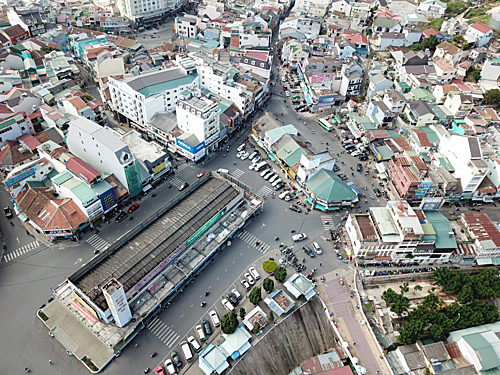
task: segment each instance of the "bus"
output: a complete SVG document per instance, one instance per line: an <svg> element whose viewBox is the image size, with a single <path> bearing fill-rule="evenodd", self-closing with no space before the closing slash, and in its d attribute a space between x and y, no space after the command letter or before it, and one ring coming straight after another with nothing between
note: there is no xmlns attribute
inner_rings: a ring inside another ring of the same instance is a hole
<svg viewBox="0 0 500 375"><path fill-rule="evenodd" d="M318 122L318 124L324 128L325 130L330 131L333 129L332 125L325 119L324 118L320 118Z"/></svg>

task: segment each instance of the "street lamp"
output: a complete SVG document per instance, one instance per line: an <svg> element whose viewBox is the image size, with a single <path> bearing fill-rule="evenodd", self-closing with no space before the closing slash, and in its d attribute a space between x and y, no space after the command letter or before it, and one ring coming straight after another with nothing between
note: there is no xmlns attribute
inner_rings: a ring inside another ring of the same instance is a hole
<svg viewBox="0 0 500 375"><path fill-rule="evenodd" d="M183 273L185 277L189 277L188 276L177 264L180 262L175 262L177 263L173 263L173 264L177 269Z"/></svg>

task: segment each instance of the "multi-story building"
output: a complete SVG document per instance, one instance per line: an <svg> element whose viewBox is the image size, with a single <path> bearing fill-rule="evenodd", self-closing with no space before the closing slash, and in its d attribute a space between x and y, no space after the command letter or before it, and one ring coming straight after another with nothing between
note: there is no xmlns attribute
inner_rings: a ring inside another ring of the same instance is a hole
<svg viewBox="0 0 500 375"><path fill-rule="evenodd" d="M352 62L343 65L342 70L342 79L340 87L340 92L343 96L348 97L352 97L359 96L362 82L363 78L363 69L360 64L354 61L350 61Z"/></svg>
<svg viewBox="0 0 500 375"><path fill-rule="evenodd" d="M244 80L241 76L241 74L237 69L221 64L201 53L195 53L193 56L198 66L199 86L203 89L207 89L216 94L233 102L243 114L243 118L247 118L254 110L254 93L249 89L247 85L237 82Z"/></svg>
<svg viewBox="0 0 500 375"><path fill-rule="evenodd" d="M266 51L247 51L241 58L239 63L241 68L249 71L267 79L270 78L272 66L272 61L273 55Z"/></svg>
<svg viewBox="0 0 500 375"><path fill-rule="evenodd" d="M395 90L387 90L383 95L382 101L386 104L389 110L394 113L397 114L401 113L405 107L406 101L405 97L399 92Z"/></svg>
<svg viewBox="0 0 500 375"><path fill-rule="evenodd" d="M440 137L439 152L448 159L454 169L453 176L459 180L462 188L462 196L469 197L473 195L483 180L488 175L489 171L488 166L483 159L481 149L478 138L473 136L451 135L443 136L437 132L435 133Z"/></svg>
<svg viewBox="0 0 500 375"><path fill-rule="evenodd" d="M193 84L198 85L198 76L193 63L193 70L189 71L179 66L171 66L164 70L149 72L135 77L124 79L120 81L110 77L108 82L113 106L116 111L130 121L132 126L143 132L147 132L146 123L158 112L170 112L174 110L177 103L178 95L184 90Z"/></svg>
<svg viewBox="0 0 500 375"><path fill-rule="evenodd" d="M70 151L88 164L101 173L113 173L120 182L128 191L131 197L137 196L143 189L139 164L127 145L103 127L85 118L80 118L75 120L71 120L66 140Z"/></svg>
<svg viewBox="0 0 500 375"><path fill-rule="evenodd" d="M476 261L478 265L488 264L492 264L492 258L500 258L500 233L497 227L485 213L479 212L469 212L467 213L463 213L459 218L459 223L471 240L475 245L477 254Z"/></svg>
<svg viewBox="0 0 500 375"><path fill-rule="evenodd" d="M91 31L83 29L75 29L76 33L68 35L68 44L70 52L76 57L81 58L83 54L84 47L91 45L104 45L108 43L106 34L96 31Z"/></svg>
<svg viewBox="0 0 500 375"><path fill-rule="evenodd" d="M57 78L57 80L74 79L73 69L70 64L65 57L63 52L53 51L45 56L45 65L47 70L53 73L53 76Z"/></svg>
<svg viewBox="0 0 500 375"><path fill-rule="evenodd" d="M25 134L35 134L34 129L28 126L22 113L18 113L18 114L0 121L0 146L4 144L7 141L15 141L20 137Z"/></svg>
<svg viewBox="0 0 500 375"><path fill-rule="evenodd" d="M179 35L186 38L191 38L195 39L198 34L199 29L197 25L197 16L193 15L186 14L185 16L181 17L177 17L175 20L175 30L177 33Z"/></svg>
<svg viewBox="0 0 500 375"><path fill-rule="evenodd" d="M444 16L447 6L445 2L438 0L424 0L419 4L417 8L417 12L427 17L434 18L441 18Z"/></svg>
<svg viewBox="0 0 500 375"><path fill-rule="evenodd" d="M320 35L321 19L297 16L292 16L285 19L280 25L280 30L288 28L292 28L304 34L309 38L316 35Z"/></svg>
<svg viewBox="0 0 500 375"><path fill-rule="evenodd" d="M216 102L202 96L201 90L196 87L192 87L188 90L181 91L176 109L178 126L184 133L190 133L194 135L200 143L197 144L203 144L207 154L213 151L218 147L219 136L220 110ZM190 145L195 147L199 145Z"/></svg>
<svg viewBox="0 0 500 375"><path fill-rule="evenodd" d="M163 17L187 1L185 0L140 0L119 0L116 4L121 15L135 22L140 28L147 24L160 21Z"/></svg>
<svg viewBox="0 0 500 375"><path fill-rule="evenodd" d="M451 92L447 97L444 103L444 107L456 118L463 118L467 116L473 108L474 104L473 99L471 95L463 94L459 92Z"/></svg>
<svg viewBox="0 0 500 375"><path fill-rule="evenodd" d="M327 9L331 1L329 0L297 0L294 6L293 11L297 12L301 12L307 14L311 14L315 16L322 17L326 14Z"/></svg>
<svg viewBox="0 0 500 375"><path fill-rule="evenodd" d="M427 172L427 168L421 159L416 154L414 151L406 151L404 155L394 155L389 164L387 170L388 176L391 182L390 187L393 193L400 199L404 199L411 202L416 201L421 201L429 191L433 181L426 177Z"/></svg>

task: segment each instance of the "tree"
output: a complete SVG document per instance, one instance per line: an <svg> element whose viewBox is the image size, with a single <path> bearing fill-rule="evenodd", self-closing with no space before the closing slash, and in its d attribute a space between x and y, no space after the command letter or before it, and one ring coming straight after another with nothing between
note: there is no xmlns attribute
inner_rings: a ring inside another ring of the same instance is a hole
<svg viewBox="0 0 500 375"><path fill-rule="evenodd" d="M392 288L390 288L383 292L382 297L390 307L391 311L397 314L401 314L402 312L407 311L408 307L410 306L410 302L408 298L404 296L403 292L400 294L396 293Z"/></svg>
<svg viewBox="0 0 500 375"><path fill-rule="evenodd" d="M281 266L276 269L274 276L277 281L282 282L287 278L287 271L285 267L284 267Z"/></svg>
<svg viewBox="0 0 500 375"><path fill-rule="evenodd" d="M265 272L270 273L274 272L276 270L277 266L276 262L275 262L271 260L264 261L262 267Z"/></svg>
<svg viewBox="0 0 500 375"><path fill-rule="evenodd" d="M41 51L42 51L48 54L49 53L55 50L57 50L56 48L48 46L43 46L42 48L41 46Z"/></svg>
<svg viewBox="0 0 500 375"><path fill-rule="evenodd" d="M458 301L463 304L467 304L473 302L474 300L474 294L472 288L470 284L466 284L458 294L457 297Z"/></svg>
<svg viewBox="0 0 500 375"><path fill-rule="evenodd" d="M423 289L420 285L416 285L414 288L415 291L422 291Z"/></svg>
<svg viewBox="0 0 500 375"><path fill-rule="evenodd" d="M407 282L403 283L403 285L400 285L401 293L402 294L407 293L409 290L409 284L410 283Z"/></svg>
<svg viewBox="0 0 500 375"><path fill-rule="evenodd" d="M260 328L260 324L256 322L253 327L252 332L256 334L257 333L259 332Z"/></svg>
<svg viewBox="0 0 500 375"><path fill-rule="evenodd" d="M239 310L239 315L241 319L244 319L246 314L246 312L244 308L242 306Z"/></svg>
<svg viewBox="0 0 500 375"><path fill-rule="evenodd" d="M417 317L417 318L411 320L406 323L403 327L398 330L400 334L398 339L400 343L404 345L408 345L421 338L425 332L425 328L427 325L426 321Z"/></svg>
<svg viewBox="0 0 500 375"><path fill-rule="evenodd" d="M447 7L445 13L450 17L454 17L460 14L465 11L468 7L468 3L462 0L454 0L447 3Z"/></svg>
<svg viewBox="0 0 500 375"><path fill-rule="evenodd" d="M261 289L260 287L254 287L250 293L249 295L249 299L251 303L255 305L259 304L262 300Z"/></svg>
<svg viewBox="0 0 500 375"><path fill-rule="evenodd" d="M274 283L272 279L266 278L263 282L263 287L265 291L269 293L273 290L274 290Z"/></svg>
<svg viewBox="0 0 500 375"><path fill-rule="evenodd" d="M468 81L476 82L480 80L481 76L481 69L476 69L472 64L467 70L466 72L466 76L465 80Z"/></svg>
<svg viewBox="0 0 500 375"><path fill-rule="evenodd" d="M498 89L492 89L487 91L483 98L483 102L486 104L494 104L500 102L500 90Z"/></svg>
<svg viewBox="0 0 500 375"><path fill-rule="evenodd" d="M267 320L269 323L273 323L275 318L274 315L273 311L271 310L269 310L269 313L267 315Z"/></svg>
<svg viewBox="0 0 500 375"><path fill-rule="evenodd" d="M221 321L221 328L222 332L226 334L230 334L234 333L239 324L236 313L234 312L227 312L223 317Z"/></svg>

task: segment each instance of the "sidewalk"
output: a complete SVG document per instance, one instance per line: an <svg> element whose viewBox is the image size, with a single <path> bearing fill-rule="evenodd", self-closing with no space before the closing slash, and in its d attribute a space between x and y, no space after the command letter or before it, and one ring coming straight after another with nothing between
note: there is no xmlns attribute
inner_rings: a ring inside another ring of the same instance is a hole
<svg viewBox="0 0 500 375"><path fill-rule="evenodd" d="M349 291L354 289L354 283L352 270L339 270L325 275L326 281L318 286L318 291L321 297L325 302L335 321L338 329L344 341L349 342L349 349L353 356L357 357L360 361L360 365L366 368L368 374L387 374L391 373L384 362L383 355L380 351L367 326L357 305L357 298L352 298ZM344 280L344 286L341 285L341 280Z"/></svg>

